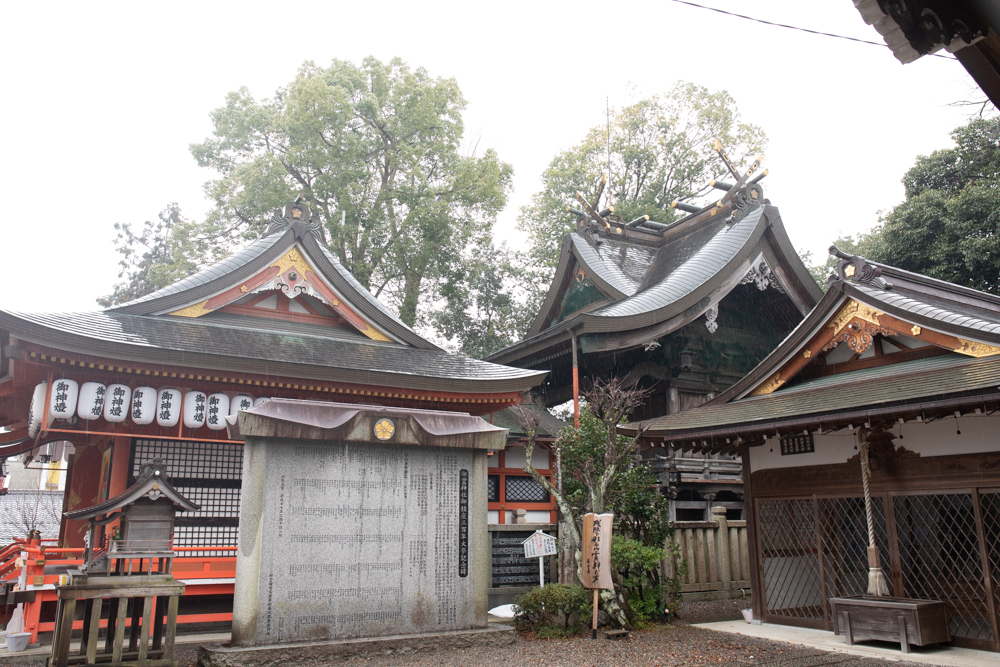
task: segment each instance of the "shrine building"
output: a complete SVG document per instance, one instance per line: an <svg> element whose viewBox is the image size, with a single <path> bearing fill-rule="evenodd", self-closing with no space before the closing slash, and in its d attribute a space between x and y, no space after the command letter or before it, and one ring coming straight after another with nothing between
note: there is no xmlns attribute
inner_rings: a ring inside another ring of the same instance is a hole
<svg viewBox="0 0 1000 667"><path fill-rule="evenodd" d="M754 620L830 630L835 627L831 599L865 594L869 580L868 531L859 443L862 436L868 444L874 539L893 597L946 602L950 636L957 646L1000 652L1000 443L1000 297L841 253L834 248L840 260L823 299L792 333L747 376L708 403L689 411L629 424L619 429L625 434L641 433L646 451L663 452L679 447L709 454L732 454L742 458Z"/></svg>
<svg viewBox="0 0 1000 667"><path fill-rule="evenodd" d="M159 458L175 487L201 509L177 514L173 546L178 553L173 572L189 586L180 610L180 623L229 622L241 483L243 442L227 438L226 417L273 397L463 412L486 417L518 403L522 394L539 384L547 372L514 368L447 353L406 326L358 283L322 242L319 221L298 201L273 214L263 237L211 267L139 299L103 311L79 313L30 313L0 310L0 425L10 431L0 435L0 458L28 452L37 458L67 461L64 511L79 511L117 496L135 482L143 466ZM86 523L62 520L59 547L83 548ZM113 525L98 531L94 548L100 549ZM190 597L201 597L201 604L192 606Z"/></svg>
<svg viewBox="0 0 1000 667"><path fill-rule="evenodd" d="M633 417L637 420L680 413L713 398L743 377L777 346L822 297L822 292L796 253L786 233L779 211L764 196L759 160L745 173L740 173L717 144L720 159L733 182L711 181L716 195L706 207L674 202L687 215L669 225L653 221L646 216L628 222L578 194L580 209L566 207L577 219L563 239L557 268L542 307L524 339L487 357L488 361L552 372L535 391L539 402L549 407L578 399L581 379L618 377L652 392ZM741 469L738 458L726 453L707 456L678 448L650 461L671 501L671 519L707 521L711 506L723 505L734 519L742 519Z"/></svg>

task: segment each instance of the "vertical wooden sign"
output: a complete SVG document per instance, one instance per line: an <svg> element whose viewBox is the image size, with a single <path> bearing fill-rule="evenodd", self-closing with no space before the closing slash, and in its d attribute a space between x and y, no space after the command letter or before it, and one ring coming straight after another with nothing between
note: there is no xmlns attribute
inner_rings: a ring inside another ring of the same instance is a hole
<svg viewBox="0 0 1000 667"><path fill-rule="evenodd" d="M582 554L583 560L582 575L584 587L594 589L613 589L610 562L610 554L613 519L614 515L610 513L597 515L593 513L587 513L583 519Z"/></svg>
<svg viewBox="0 0 1000 667"><path fill-rule="evenodd" d="M613 589L610 565L610 558L613 518L612 513L600 514L589 513L584 516L581 554L583 559L582 578L584 587L593 589L592 639L597 639L598 604L598 593L600 589Z"/></svg>

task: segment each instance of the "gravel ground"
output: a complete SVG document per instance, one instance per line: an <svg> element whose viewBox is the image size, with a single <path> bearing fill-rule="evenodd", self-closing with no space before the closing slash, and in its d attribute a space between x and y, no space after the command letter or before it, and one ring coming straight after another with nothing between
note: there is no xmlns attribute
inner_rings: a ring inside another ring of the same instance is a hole
<svg viewBox="0 0 1000 667"><path fill-rule="evenodd" d="M760 667L820 667L830 665L842 667L928 667L918 663L877 660L825 652L796 645L716 632L693 627L681 621L678 625L669 625L635 633L629 639L613 641L601 639L595 642L589 636L562 640L537 640L521 634L513 645L491 650L443 650L416 655L353 659L338 663L347 667L520 667L524 665L544 665L550 667L605 667L609 666L646 667L754 665ZM175 649L179 667L196 667L197 645L181 644ZM20 660L19 665L45 665L45 658L39 655L36 660Z"/></svg>
<svg viewBox="0 0 1000 667"><path fill-rule="evenodd" d="M612 641L601 639L596 641L583 637L564 640L535 640L521 635L515 644L487 652L471 650L443 650L417 656L382 657L348 660L345 667L377 666L382 667L425 667L438 666L457 667L541 665L552 667L621 665L629 667L719 665L747 665L789 667L818 667L824 665L848 667L922 667L918 663L885 661L825 652L800 646L711 631L684 625L669 625L661 628L633 633L631 639Z"/></svg>
<svg viewBox="0 0 1000 667"><path fill-rule="evenodd" d="M348 667L518 667L525 665L544 665L550 667L603 667L607 666L648 667L743 665L786 667L819 667L827 665L844 667L927 667L920 663L877 660L826 652L797 645L717 632L695 627L691 624L742 619L740 610L750 606L749 600L684 603L674 623L635 633L628 639L611 641L602 638L595 642L587 635L563 640L539 640L528 634L519 634L514 645L488 650L470 650L446 649L415 655L356 658L338 663ZM178 644L176 648L177 667L195 667L197 662L197 644ZM44 656L36 660L25 660L19 664L44 664Z"/></svg>
<svg viewBox="0 0 1000 667"><path fill-rule="evenodd" d="M741 610L751 608L751 599L737 600L724 600L700 602L686 602L681 605L678 615L678 620L692 624L736 620L742 620Z"/></svg>

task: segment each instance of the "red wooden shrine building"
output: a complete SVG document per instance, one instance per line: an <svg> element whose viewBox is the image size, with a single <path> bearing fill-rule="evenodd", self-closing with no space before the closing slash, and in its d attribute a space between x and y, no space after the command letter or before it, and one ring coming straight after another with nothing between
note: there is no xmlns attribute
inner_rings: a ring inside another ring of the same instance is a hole
<svg viewBox="0 0 1000 667"><path fill-rule="evenodd" d="M64 511L84 509L123 492L136 478L142 465L161 458L174 485L202 509L179 514L173 539L178 555L173 571L189 585L180 610L180 623L214 623L230 621L242 466L242 442L227 439L225 417L268 397L299 398L466 412L486 416L518 403L521 395L544 379L545 372L513 368L446 353L407 327L364 289L323 245L318 223L304 203L295 203L274 214L263 237L219 263L150 295L108 310L85 313L25 313L0 310L0 423L0 458L28 451L44 455L46 443L69 441L76 450L68 459ZM31 552L37 575L24 585L40 601L51 595L54 557L75 557L73 550L57 556L51 544L47 554ZM81 550L84 545L85 523L62 521L58 548ZM55 610L35 603L26 614L27 631L49 630L46 617ZM12 563L0 564L0 575L14 571Z"/></svg>

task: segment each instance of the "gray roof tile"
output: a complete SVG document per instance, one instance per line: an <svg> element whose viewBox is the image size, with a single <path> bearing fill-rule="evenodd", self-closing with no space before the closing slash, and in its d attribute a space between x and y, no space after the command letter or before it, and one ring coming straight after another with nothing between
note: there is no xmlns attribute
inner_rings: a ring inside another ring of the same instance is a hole
<svg viewBox="0 0 1000 667"><path fill-rule="evenodd" d="M257 366L270 364L272 374L277 363L300 368L324 369L338 376L343 372L373 378L390 376L412 379L393 386L418 386L424 378L447 386L480 382L529 387L537 383L546 373L509 367L434 350L417 349L399 344L356 339L351 332L330 332L327 327L316 328L277 321L262 322L257 318L226 317L222 313L195 319L177 317L131 315L109 312L61 313L52 314L0 311L0 324L28 340L37 335L38 329L24 324L42 326L47 345L58 339L70 340L98 354L114 351L126 358L128 346L137 348L138 357L148 357L155 351L179 364L197 364L197 354L231 359L230 370L254 372ZM481 391L508 391L512 389L483 386Z"/></svg>

